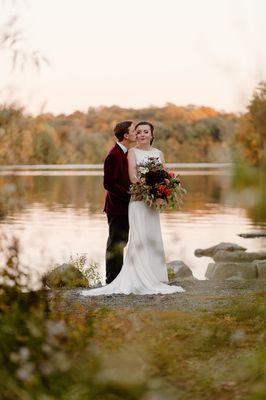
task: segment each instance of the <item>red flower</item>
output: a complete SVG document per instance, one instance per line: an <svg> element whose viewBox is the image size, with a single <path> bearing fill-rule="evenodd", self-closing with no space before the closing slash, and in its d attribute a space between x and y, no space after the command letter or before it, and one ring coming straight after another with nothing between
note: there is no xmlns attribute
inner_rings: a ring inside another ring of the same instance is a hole
<svg viewBox="0 0 266 400"><path fill-rule="evenodd" d="M168 173L170 177L173 177L171 178L175 177L175 173L173 171L169 171Z"/></svg>
<svg viewBox="0 0 266 400"><path fill-rule="evenodd" d="M170 189L163 185L160 185L158 189L158 191L166 196L169 196L171 193L171 189Z"/></svg>

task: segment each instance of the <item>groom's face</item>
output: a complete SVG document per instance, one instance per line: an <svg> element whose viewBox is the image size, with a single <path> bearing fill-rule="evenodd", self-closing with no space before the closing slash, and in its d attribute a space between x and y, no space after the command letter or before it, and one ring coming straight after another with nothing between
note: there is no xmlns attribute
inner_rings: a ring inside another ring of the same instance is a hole
<svg viewBox="0 0 266 400"><path fill-rule="evenodd" d="M127 133L126 137L130 143L131 141L132 143L136 141L136 132L134 128L134 124L132 123L130 127L128 129L128 135Z"/></svg>

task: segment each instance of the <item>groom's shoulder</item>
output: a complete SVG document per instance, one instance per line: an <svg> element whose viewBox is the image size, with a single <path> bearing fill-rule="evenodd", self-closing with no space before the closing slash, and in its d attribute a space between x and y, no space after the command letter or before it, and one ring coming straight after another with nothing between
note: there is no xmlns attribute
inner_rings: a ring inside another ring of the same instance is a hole
<svg viewBox="0 0 266 400"><path fill-rule="evenodd" d="M108 154L117 154L115 153L119 152L118 146L116 143L110 150Z"/></svg>
<svg viewBox="0 0 266 400"><path fill-rule="evenodd" d="M109 152L107 156L108 157L116 157L120 155L120 152L117 145L116 145L112 147Z"/></svg>
<svg viewBox="0 0 266 400"><path fill-rule="evenodd" d="M112 148L111 148L108 154L105 159L105 163L108 162L114 162L120 160L118 159L122 159L122 152L119 150L118 145L116 145Z"/></svg>

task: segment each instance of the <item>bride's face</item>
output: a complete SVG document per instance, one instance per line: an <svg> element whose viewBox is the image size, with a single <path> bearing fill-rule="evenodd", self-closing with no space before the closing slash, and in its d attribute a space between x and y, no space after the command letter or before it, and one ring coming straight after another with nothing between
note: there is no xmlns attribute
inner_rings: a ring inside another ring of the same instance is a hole
<svg viewBox="0 0 266 400"><path fill-rule="evenodd" d="M137 127L136 132L136 139L138 144L150 144L150 143L152 136L151 129L149 125L141 125Z"/></svg>

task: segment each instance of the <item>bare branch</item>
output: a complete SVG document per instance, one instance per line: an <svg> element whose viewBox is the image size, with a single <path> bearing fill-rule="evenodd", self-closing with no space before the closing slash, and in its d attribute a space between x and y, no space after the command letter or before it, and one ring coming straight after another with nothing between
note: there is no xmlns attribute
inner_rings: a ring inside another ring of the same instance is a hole
<svg viewBox="0 0 266 400"><path fill-rule="evenodd" d="M19 19L18 15L12 15L5 23L0 26L0 51L7 50L11 53L11 71L19 70L22 72L24 71L27 64L31 64L37 69L39 70L43 64L49 65L49 61L46 57L42 56L38 50L28 51L23 48L23 42L25 42L25 38L23 37L22 30L18 27Z"/></svg>

